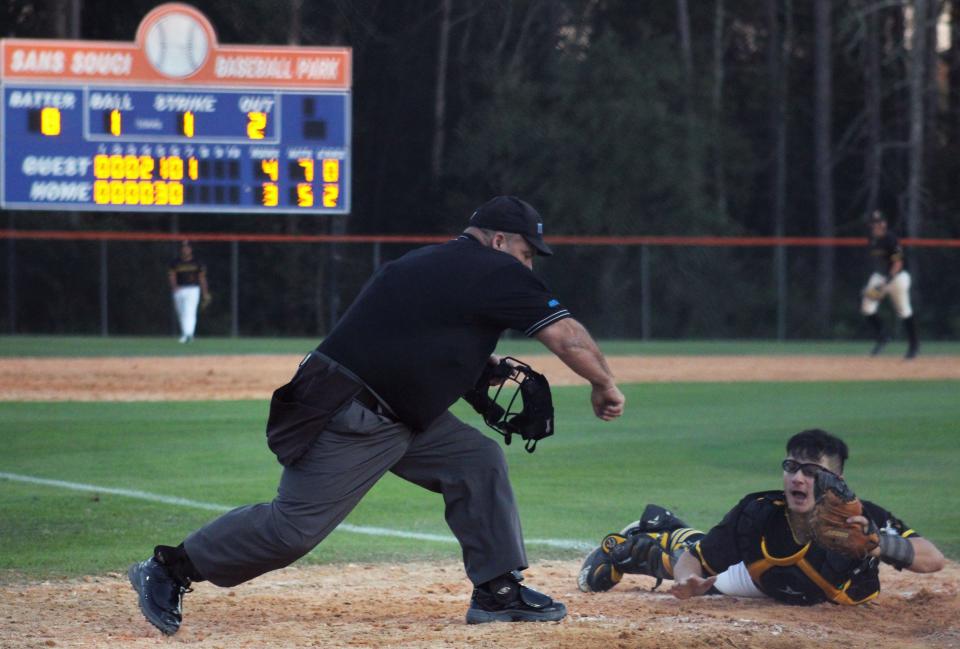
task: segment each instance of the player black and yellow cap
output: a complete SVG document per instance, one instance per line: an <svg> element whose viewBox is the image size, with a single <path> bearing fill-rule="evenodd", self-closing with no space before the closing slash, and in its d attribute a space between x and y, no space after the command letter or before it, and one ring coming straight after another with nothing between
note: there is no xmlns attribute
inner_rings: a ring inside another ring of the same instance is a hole
<svg viewBox="0 0 960 649"><path fill-rule="evenodd" d="M552 249L543 241L543 222L538 212L528 203L514 196L498 196L485 203L476 209L471 216L469 222L470 226L491 230L512 233L521 234L530 245L536 250L539 255L548 256L553 254Z"/></svg>

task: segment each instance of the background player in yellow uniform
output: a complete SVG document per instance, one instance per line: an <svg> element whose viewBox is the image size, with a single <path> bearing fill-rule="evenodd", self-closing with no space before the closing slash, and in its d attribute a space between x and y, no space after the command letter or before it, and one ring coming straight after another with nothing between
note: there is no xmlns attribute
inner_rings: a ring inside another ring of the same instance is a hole
<svg viewBox="0 0 960 649"><path fill-rule="evenodd" d="M875 343L870 355L877 355L889 340L877 311L880 303L884 298L889 297L897 315L903 322L908 337L909 345L904 358L911 359L917 355L919 348L914 318L909 295L911 277L905 266L903 250L897 238L889 229L886 218L882 212L876 211L871 215L869 224L870 230L869 249L873 267L873 271L862 293L861 311L871 326L875 335Z"/></svg>
<svg viewBox="0 0 960 649"><path fill-rule="evenodd" d="M189 241L182 241L178 258L171 262L168 268L168 275L173 301L181 331L180 343L187 343L193 340L196 328L198 307L202 304L206 306L210 302L211 298L206 279L206 269L203 263L194 257L192 246Z"/></svg>

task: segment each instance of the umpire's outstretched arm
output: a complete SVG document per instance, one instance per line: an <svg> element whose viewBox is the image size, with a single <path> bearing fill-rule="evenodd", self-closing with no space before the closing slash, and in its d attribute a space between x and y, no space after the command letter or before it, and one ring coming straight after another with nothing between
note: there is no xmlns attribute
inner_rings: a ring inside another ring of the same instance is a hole
<svg viewBox="0 0 960 649"><path fill-rule="evenodd" d="M618 388L604 356L598 346L584 326L572 318L564 318L546 327L534 336L576 373L588 381L592 387L591 400L595 414L599 418L608 421L620 416L623 412L626 398Z"/></svg>

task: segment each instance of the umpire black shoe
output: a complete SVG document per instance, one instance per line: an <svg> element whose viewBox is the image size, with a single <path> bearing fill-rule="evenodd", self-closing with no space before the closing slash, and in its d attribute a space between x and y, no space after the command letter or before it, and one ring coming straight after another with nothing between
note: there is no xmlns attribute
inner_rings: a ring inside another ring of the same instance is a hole
<svg viewBox="0 0 960 649"><path fill-rule="evenodd" d="M155 558L151 558L131 565L128 570L128 577L134 589L138 593L139 607L145 618L165 635L173 635L179 630L182 619L182 595L190 591L188 582L184 584L173 576L168 569Z"/></svg>
<svg viewBox="0 0 960 649"><path fill-rule="evenodd" d="M564 618L567 613L565 605L536 590L523 586L519 582L523 579L517 570L474 588L469 609L466 615L466 623L473 624L496 622L540 621L558 621Z"/></svg>
<svg viewBox="0 0 960 649"><path fill-rule="evenodd" d="M911 344L908 349L904 357L907 361L915 358L918 354L919 350L919 346L915 344Z"/></svg>

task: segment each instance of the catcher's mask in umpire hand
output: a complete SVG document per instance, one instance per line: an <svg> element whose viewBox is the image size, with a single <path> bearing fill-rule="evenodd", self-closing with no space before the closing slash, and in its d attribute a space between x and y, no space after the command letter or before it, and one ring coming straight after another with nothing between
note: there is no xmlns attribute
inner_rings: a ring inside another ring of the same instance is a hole
<svg viewBox="0 0 960 649"><path fill-rule="evenodd" d="M509 446L513 434L519 434L525 441L525 449L530 453L534 452L538 440L554 434L554 413L550 388L545 376L535 371L528 365L512 357L505 357L496 365L488 364L475 385L464 397L483 418L487 425L504 436L505 442ZM508 400L504 394L505 408L497 403L508 382L516 384L516 388ZM488 394L491 387L497 387L492 397Z"/></svg>

